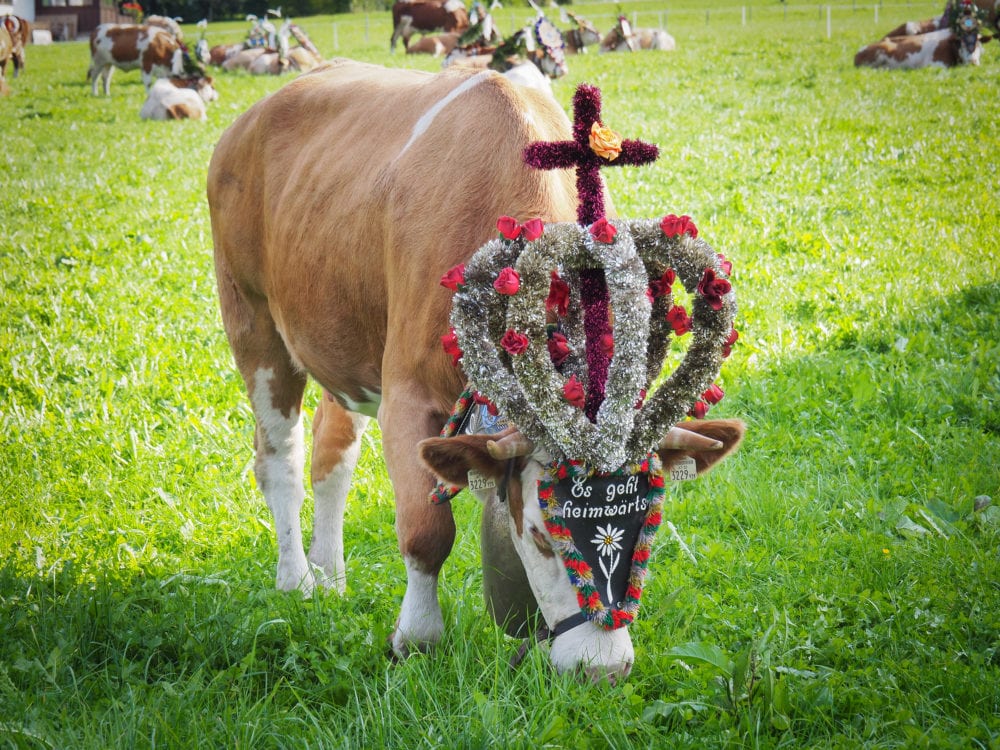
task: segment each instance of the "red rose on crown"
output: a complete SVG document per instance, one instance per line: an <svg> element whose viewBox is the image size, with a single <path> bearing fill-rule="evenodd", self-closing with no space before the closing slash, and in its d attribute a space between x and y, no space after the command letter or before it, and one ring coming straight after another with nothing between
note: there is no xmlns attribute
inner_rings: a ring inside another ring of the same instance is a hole
<svg viewBox="0 0 1000 750"><path fill-rule="evenodd" d="M607 244L613 243L617 230L604 216L593 223L589 229L590 234L598 241Z"/></svg>
<svg viewBox="0 0 1000 750"><path fill-rule="evenodd" d="M549 294L545 301L545 308L549 311L554 311L560 316L564 316L568 313L570 290L568 283L561 278L556 271L551 271L551 277Z"/></svg>
<svg viewBox="0 0 1000 750"><path fill-rule="evenodd" d="M516 294L520 287L520 276L513 268L508 266L502 269L493 284L494 288L500 294L509 296Z"/></svg>
<svg viewBox="0 0 1000 750"><path fill-rule="evenodd" d="M465 282L464 276L465 264L463 263L452 268L443 275L440 280L440 284L453 292L458 290Z"/></svg>
<svg viewBox="0 0 1000 750"><path fill-rule="evenodd" d="M577 380L575 375L572 375L568 381L563 385L563 395L567 402L573 406L580 409L584 408L585 402L585 396L582 384Z"/></svg>
<svg viewBox="0 0 1000 750"><path fill-rule="evenodd" d="M453 366L457 366L460 359L463 353L458 344L458 338L453 327L449 333L441 337L441 340L444 351L452 357Z"/></svg>
<svg viewBox="0 0 1000 750"><path fill-rule="evenodd" d="M551 360L556 367L561 366L569 356L571 352L566 336L558 332L553 332L547 340L547 347Z"/></svg>
<svg viewBox="0 0 1000 750"><path fill-rule="evenodd" d="M698 237L698 231L690 216L685 215L677 216L673 214L669 214L662 219L660 225L661 229L667 237L672 237L685 234L689 234L693 238Z"/></svg>
<svg viewBox="0 0 1000 750"><path fill-rule="evenodd" d="M515 356L523 354L528 349L529 343L528 337L509 328L501 338L500 343L501 347L510 354Z"/></svg>

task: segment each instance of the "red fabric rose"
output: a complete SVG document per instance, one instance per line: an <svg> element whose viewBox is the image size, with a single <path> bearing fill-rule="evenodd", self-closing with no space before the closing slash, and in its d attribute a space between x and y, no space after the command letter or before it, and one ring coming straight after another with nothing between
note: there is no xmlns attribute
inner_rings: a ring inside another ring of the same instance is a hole
<svg viewBox="0 0 1000 750"><path fill-rule="evenodd" d="M739 337L738 332L733 328L725 341L722 350L722 357L727 357L731 354L732 346L735 344Z"/></svg>
<svg viewBox="0 0 1000 750"><path fill-rule="evenodd" d="M536 218L526 221L523 225L523 230L525 241L532 241L541 236L544 230L544 225L541 219Z"/></svg>
<svg viewBox="0 0 1000 750"><path fill-rule="evenodd" d="M704 418L708 411L708 406L704 401L698 400L694 404L687 415L698 419Z"/></svg>
<svg viewBox="0 0 1000 750"><path fill-rule="evenodd" d="M512 217L508 216L501 216L497 222L497 229L506 239L511 240L515 239L520 236L522 229L521 225Z"/></svg>
<svg viewBox="0 0 1000 750"><path fill-rule="evenodd" d="M501 347L510 354L515 356L522 354L527 350L529 343L529 339L523 334L517 332L512 329L508 329L501 338L500 343Z"/></svg>
<svg viewBox="0 0 1000 750"><path fill-rule="evenodd" d="M634 405L634 409L641 409L644 403L647 393L647 389L640 389L639 397Z"/></svg>
<svg viewBox="0 0 1000 750"><path fill-rule="evenodd" d="M445 352L451 356L453 361L453 366L457 366L460 359L463 353L458 344L457 336L453 327L449 333L441 337L441 341Z"/></svg>
<svg viewBox="0 0 1000 750"><path fill-rule="evenodd" d="M563 393L564 397L569 404L580 409L584 408L585 402L585 396L584 389L581 383L577 380L575 375L572 375L568 381L563 385Z"/></svg>
<svg viewBox="0 0 1000 750"><path fill-rule="evenodd" d="M709 404L712 405L718 404L723 398L725 394L723 390L716 384L712 384L702 395L702 399Z"/></svg>
<svg viewBox="0 0 1000 750"><path fill-rule="evenodd" d="M602 217L593 223L589 229L590 234L598 241L607 244L613 243L617 230L606 218Z"/></svg>
<svg viewBox="0 0 1000 750"><path fill-rule="evenodd" d="M667 237L672 237L684 234L688 234L693 238L698 237L698 232L697 228L688 215L677 216L673 214L669 214L662 219L660 225L661 229Z"/></svg>
<svg viewBox="0 0 1000 750"><path fill-rule="evenodd" d="M559 277L558 272L552 271L551 277L549 294L545 301L545 308L549 311L554 311L560 316L565 316L568 311L570 289L568 283Z"/></svg>
<svg viewBox="0 0 1000 750"><path fill-rule="evenodd" d="M718 253L718 257L721 270L728 276L732 274L732 262L726 259L724 254Z"/></svg>
<svg viewBox="0 0 1000 750"><path fill-rule="evenodd" d="M684 307L679 305L674 305L666 314L666 319L671 325L676 336L681 336L691 331L692 319L688 316Z"/></svg>
<svg viewBox="0 0 1000 750"><path fill-rule="evenodd" d="M730 292L732 287L728 280L717 278L714 270L709 268L705 270L702 280L698 284L697 290L713 310L719 310L723 307L722 297Z"/></svg>
<svg viewBox="0 0 1000 750"><path fill-rule="evenodd" d="M672 293L672 285L676 279L676 272L671 268L667 268L659 279L651 283L650 290L653 296L657 297Z"/></svg>
<svg viewBox="0 0 1000 750"><path fill-rule="evenodd" d="M519 275L513 268L508 266L502 269L493 284L495 290L500 294L509 296L516 294L520 286L520 279Z"/></svg>
<svg viewBox="0 0 1000 750"><path fill-rule="evenodd" d="M465 264L460 264L452 268L441 277L440 284L453 292L458 290L465 282L464 276Z"/></svg>
<svg viewBox="0 0 1000 750"><path fill-rule="evenodd" d="M547 346L550 357L554 365L557 367L561 366L569 356L571 352L566 336L561 333L555 332L550 335L547 341Z"/></svg>

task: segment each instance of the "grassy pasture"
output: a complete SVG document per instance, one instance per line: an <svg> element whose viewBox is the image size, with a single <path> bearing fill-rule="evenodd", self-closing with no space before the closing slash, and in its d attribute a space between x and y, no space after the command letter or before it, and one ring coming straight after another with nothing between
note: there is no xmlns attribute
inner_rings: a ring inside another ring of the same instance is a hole
<svg viewBox="0 0 1000 750"><path fill-rule="evenodd" d="M221 74L208 123L146 123L137 117L145 95L137 74L115 74L110 100L90 96L84 43L28 48L28 69L1 103L0 283L0 747L633 747L1000 748L1000 181L997 170L1000 50L989 44L981 68L903 73L853 69L854 51L901 21L931 16L939 3L884 5L834 8L829 38L825 12L815 5L721 2L668 9L666 23L679 44L676 53L574 58L555 95L567 107L578 81L602 87L605 123L627 136L658 142L662 156L655 166L606 174L620 214L639 218L688 212L709 242L733 261L741 338L720 379L728 396L712 413L746 419L750 432L742 451L706 479L674 487L634 637L638 664L624 687L590 686L553 675L537 648L515 672L506 665L516 645L497 634L481 603L476 504L461 495L454 504L460 534L441 583L448 632L439 652L392 665L384 648L403 589L403 567L394 546L392 496L372 430L347 512L349 592L307 600L271 591L276 554L267 510L252 481L251 418L217 315L204 177L214 143L240 111L289 80ZM435 70L437 61L388 54L389 21L383 14L300 19L322 51L386 64ZM663 8L646 2L626 5L642 25L656 22ZM616 6L583 5L579 9L606 29ZM243 23L212 29L212 42L239 39Z"/></svg>

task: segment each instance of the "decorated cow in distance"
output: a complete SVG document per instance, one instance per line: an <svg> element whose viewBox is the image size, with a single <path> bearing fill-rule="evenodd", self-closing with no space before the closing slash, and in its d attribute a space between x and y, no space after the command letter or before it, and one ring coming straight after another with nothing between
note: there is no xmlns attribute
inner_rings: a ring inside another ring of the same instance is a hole
<svg viewBox="0 0 1000 750"><path fill-rule="evenodd" d="M986 14L969 0L963 0L949 6L942 18L945 27L936 30L911 35L886 37L875 43L862 48L855 55L855 66L897 69L914 69L926 67L954 67L958 65L980 65L982 45L993 38L981 36L981 30Z"/></svg>
<svg viewBox="0 0 1000 750"><path fill-rule="evenodd" d="M465 485L484 501L484 562L510 578L489 577L485 592L490 611L509 632L529 631L536 607L551 637L550 658L557 669L614 681L627 675L635 658L627 626L636 616L668 478L701 474L734 450L744 434L742 422L702 419L723 392L713 381L736 339L730 264L703 241L688 216L632 221L613 219L600 168L655 160L657 147L620 137L602 122L600 92L584 85L576 92L572 125L551 95L514 85L495 72L448 69L437 75L339 60L303 75L246 111L222 136L209 166L208 191L222 319L256 418L256 478L271 511L278 539L277 588L345 590L344 509L366 422L377 416L396 504L396 532L408 579L390 646L400 656L435 645L445 627L438 599L438 576L456 537L449 499ZM312 543L305 553L301 529L305 444L302 403L309 376L324 388L313 420L312 483L315 512ZM687 354L662 386L654 388L673 336L690 334ZM677 284L691 293L690 311L673 301Z"/></svg>
<svg viewBox="0 0 1000 750"><path fill-rule="evenodd" d="M5 15L0 18L0 25L7 33L10 39L2 44L6 47L6 52L0 51L0 78L5 77L5 67L8 59L13 63L14 71L14 78L18 77L25 67L25 48L29 42L31 34L31 24L25 19L16 15Z"/></svg>
<svg viewBox="0 0 1000 750"><path fill-rule="evenodd" d="M632 52L642 50L651 50L672 51L676 49L676 43L673 37L664 30L648 28L633 28L625 15L619 15L615 26L600 42L600 52Z"/></svg>

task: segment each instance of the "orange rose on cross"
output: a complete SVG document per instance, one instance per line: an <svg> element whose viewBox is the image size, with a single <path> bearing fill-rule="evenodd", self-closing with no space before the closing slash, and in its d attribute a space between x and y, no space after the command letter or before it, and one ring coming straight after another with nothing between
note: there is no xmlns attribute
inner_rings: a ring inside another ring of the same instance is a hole
<svg viewBox="0 0 1000 750"><path fill-rule="evenodd" d="M595 121L592 125L589 140L589 144L591 148L597 155L610 161L614 161L620 154L622 150L622 139L619 134Z"/></svg>

